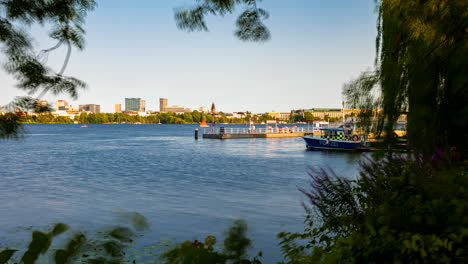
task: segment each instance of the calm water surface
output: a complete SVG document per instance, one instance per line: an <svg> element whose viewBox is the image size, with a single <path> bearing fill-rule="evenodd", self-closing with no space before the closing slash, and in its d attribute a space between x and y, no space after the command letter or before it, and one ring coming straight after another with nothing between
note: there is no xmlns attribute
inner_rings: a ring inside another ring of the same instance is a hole
<svg viewBox="0 0 468 264"><path fill-rule="evenodd" d="M171 238L176 240L201 239L208 234L220 235L233 219L242 218L248 222L251 236L255 239L255 250L263 250L266 264L281 259L275 236L279 231L299 231L302 227L304 211L300 204L303 198L297 188L308 183L307 167L323 166L331 167L339 174L354 177L357 173L357 162L362 156L358 153L305 151L305 144L301 138L276 139L193 140L194 125L91 125L87 128L82 128L78 125L27 125L29 133L22 141L0 141L0 237L16 236L13 231L22 226L43 226L55 222L64 222L78 228L91 225L102 226L115 223L113 211L121 209L136 211L146 216L151 223L152 229L146 233L143 239L156 242L159 238Z"/></svg>

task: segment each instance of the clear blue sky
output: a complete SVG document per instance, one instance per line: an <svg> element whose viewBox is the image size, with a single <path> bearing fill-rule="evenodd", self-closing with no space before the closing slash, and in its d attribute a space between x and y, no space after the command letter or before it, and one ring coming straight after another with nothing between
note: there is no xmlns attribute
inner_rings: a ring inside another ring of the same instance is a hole
<svg viewBox="0 0 468 264"><path fill-rule="evenodd" d="M87 17L87 46L83 52L73 52L66 74L87 81L88 89L81 92L78 100L74 101L67 96L46 96L46 100L66 99L73 105L90 103L99 104L104 112L113 112L113 105L119 103L124 104L124 97L140 97L147 101L147 110L158 110L160 97L169 98L169 105L182 105L196 109L202 106L209 107L213 101L219 110L228 112L249 110L254 112L287 111L293 109L319 107L340 107L342 99L341 93L342 85L373 65L375 54L376 16L374 0L264 0L259 4L271 14L266 23L272 34L272 39L265 43L248 43L237 40L234 34L236 14L223 17L212 17L208 19L209 32L188 33L177 29L174 19L174 8L192 5L195 0L138 0L98 0L98 8ZM0 74L1 91L0 96L0 105L5 104L18 95L25 94L14 87L14 80L2 70ZM46 39L45 29L32 28L39 48L45 48L54 44ZM58 70L66 52L63 48L49 57L49 64Z"/></svg>

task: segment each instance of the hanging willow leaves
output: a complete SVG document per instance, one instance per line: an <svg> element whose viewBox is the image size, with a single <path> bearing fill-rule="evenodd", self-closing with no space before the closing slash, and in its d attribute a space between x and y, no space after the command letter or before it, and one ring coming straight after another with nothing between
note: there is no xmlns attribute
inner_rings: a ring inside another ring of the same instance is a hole
<svg viewBox="0 0 468 264"><path fill-rule="evenodd" d="M468 1L435 0L417 1L401 1L377 0L378 14L376 48L377 54L374 78L379 79L375 84L382 97L372 103L383 108L383 116L380 122L389 138L393 135L392 130L393 124L401 113L408 111L408 140L413 150L425 153L431 153L436 147L461 151L467 156L468 136L466 129L468 122L468 26ZM345 85L344 93L350 106L356 101L356 95L362 95L360 100L367 103L365 92L369 90L368 85ZM365 103L358 106L365 108ZM367 82L359 78L359 82Z"/></svg>

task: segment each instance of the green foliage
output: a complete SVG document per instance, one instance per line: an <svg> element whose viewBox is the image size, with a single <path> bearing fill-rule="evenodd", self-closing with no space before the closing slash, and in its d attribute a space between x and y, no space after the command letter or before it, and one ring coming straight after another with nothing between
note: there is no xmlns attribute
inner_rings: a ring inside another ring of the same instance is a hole
<svg viewBox="0 0 468 264"><path fill-rule="evenodd" d="M468 192L468 170L463 167L453 167L448 164L453 163L453 153L439 153L434 154L432 162L417 158L388 157L379 161L369 161L362 167L360 179L355 181L336 176L332 172L323 170L312 173L311 189L303 191L310 201L309 217L305 221L306 227L304 233L283 233L279 234L282 248L286 256L285 263L461 263L468 262Z"/></svg>
<svg viewBox="0 0 468 264"><path fill-rule="evenodd" d="M68 230L68 226L61 223L55 225L52 231L48 233L46 233L39 231L34 231L32 234L32 240L29 245L27 250L24 254L21 260L24 264L33 264L38 259L39 255L46 253L50 246L53 238L59 235Z"/></svg>
<svg viewBox="0 0 468 264"><path fill-rule="evenodd" d="M63 75L73 46L80 50L84 48L84 30L82 26L87 12L93 9L96 5L95 1L91 0L47 1L36 1L8 0L0 2L0 42L4 47L4 52L6 56L6 60L5 69L18 80L18 88L28 91L31 94L40 91L45 92L50 91L56 94L64 91L74 97L77 97L77 88L84 87L84 83L74 78ZM52 27L48 37L58 42L55 46L41 51L38 55L34 54L33 45L34 41L24 29L21 25L30 25L34 23L38 23L42 25L46 23ZM67 56L61 70L56 72L44 65L41 59L48 53L63 45L67 46L68 50Z"/></svg>
<svg viewBox="0 0 468 264"><path fill-rule="evenodd" d="M7 0L0 2L0 44L5 57L4 69L17 80L17 87L31 95L39 93L36 98L28 97L18 97L8 106L23 113L31 109L35 112L49 112L48 108L36 103L38 99L48 92L55 94L66 93L77 99L78 90L86 87L85 83L75 78L64 75L73 48L84 49L84 36L85 32L83 28L84 19L88 11L93 10L96 5L94 0L41 1ZM33 49L35 41L30 35L26 27L35 24L50 26L49 37L58 43L52 47L38 52ZM67 53L60 71L55 71L44 64L49 53L64 45L67 47ZM5 122L0 122L0 139L5 138L18 137L13 134L20 132L19 125L11 123L11 118Z"/></svg>
<svg viewBox="0 0 468 264"><path fill-rule="evenodd" d="M5 264L13 255L17 250L10 249L6 249L0 252L0 264Z"/></svg>
<svg viewBox="0 0 468 264"><path fill-rule="evenodd" d="M344 87L344 92L349 105L365 109L380 107L384 110L377 129L385 132L390 144L393 143L393 124L402 112L408 112L408 142L415 151L430 154L433 150L435 145L442 146L447 149L454 146L468 157L468 136L465 127L468 122L468 73L467 61L468 52L466 28L468 28L468 2L447 0L405 1L379 0L378 5L379 16L377 23L378 28L376 69L363 74L355 81Z"/></svg>
<svg viewBox="0 0 468 264"><path fill-rule="evenodd" d="M227 256L224 255L217 252L213 251L212 247L209 247L199 241L195 240L194 242L186 241L182 243L175 248L163 254L162 256L164 263L171 264L188 264L221 263L225 263L227 260Z"/></svg>
<svg viewBox="0 0 468 264"><path fill-rule="evenodd" d="M239 16L236 22L237 29L236 27L235 35L240 39L244 41L267 41L270 37L270 33L266 26L263 23L264 20L268 19L269 15L264 9L258 8L257 4L258 0L208 0L204 1L201 1L195 6L189 9L178 10L175 15L177 26L183 30L192 31L207 31L208 29L205 21L205 17L207 14L223 16L234 12L236 6L242 5L244 7L244 11Z"/></svg>
<svg viewBox="0 0 468 264"><path fill-rule="evenodd" d="M54 263L58 264L81 263L128 263L125 252L134 239L137 235L134 230L144 230L150 227L147 221L142 215L134 212L125 211L119 212L120 220L127 223L128 226L120 226L114 227L99 233L94 237L87 237L84 233L78 232L71 235L63 249L54 250L53 255ZM28 264L32 264L37 262L40 255L44 255L50 249L53 238L67 231L70 228L64 224L60 223L55 225L50 232L33 231L32 236L32 240L27 249L21 258L21 263ZM0 264L8 263L17 250L11 249L0 251Z"/></svg>
<svg viewBox="0 0 468 264"><path fill-rule="evenodd" d="M230 227L225 233L224 246L224 253L221 253L214 250L214 247L217 241L216 237L210 235L206 237L203 243L196 240L192 242L188 241L181 243L174 248L161 255L163 263L170 264L211 264L209 263L218 264L224 263L243 264L261 264L259 258L262 254L261 252L250 261L246 256L246 251L251 245L251 240L246 235L247 229L248 231L247 224L242 220L235 220Z"/></svg>
<svg viewBox="0 0 468 264"><path fill-rule="evenodd" d="M298 114L291 114L290 117L290 121L294 123L299 122L304 122L305 120L305 119L302 115Z"/></svg>
<svg viewBox="0 0 468 264"><path fill-rule="evenodd" d="M309 112L305 112L304 115L304 119L305 121L316 120L321 120L320 118L313 115L313 113ZM329 119L328 115L325 115L325 120L329 120L330 118Z"/></svg>
<svg viewBox="0 0 468 264"><path fill-rule="evenodd" d="M19 138L22 134L23 129L20 123L19 124L20 116L10 113L5 114L7 115L1 115L0 113L0 139L15 139Z"/></svg>
<svg viewBox="0 0 468 264"><path fill-rule="evenodd" d="M120 210L116 212L119 220L125 222L130 226L118 226L99 232L94 237L90 237L81 232L72 233L62 249L49 250L53 238L67 231L69 227L63 224L56 224L50 232L33 231L31 243L19 262L26 264L36 263L40 255L44 255L48 251L52 251L54 264L85 263L110 264L136 263L137 259L142 259L128 253L128 248L138 234L133 230L145 230L149 228L147 220L140 214L130 211ZM251 240L246 236L247 224L241 220L235 220L225 233L224 248L219 252L215 248L217 241L216 236L208 235L203 242L196 241L185 241L163 252L149 254L143 257L147 263L166 263L215 264L227 263L244 264L261 264L259 258L263 256L261 252L251 260L247 258L247 250L251 245ZM0 252L0 264L10 263L12 256L18 251L14 249L6 249Z"/></svg>
<svg viewBox="0 0 468 264"><path fill-rule="evenodd" d="M73 260L77 257L80 252L86 241L86 237L85 235L81 233L77 233L72 237L71 238L67 244L65 249L60 249L55 252L55 254L54 259L56 264L65 264L72 263Z"/></svg>
<svg viewBox="0 0 468 264"><path fill-rule="evenodd" d="M247 250L251 245L251 241L246 235L248 229L245 221L240 220L236 220L232 225L227 231L225 235L226 237L224 241L224 247L227 253L238 258L245 256Z"/></svg>

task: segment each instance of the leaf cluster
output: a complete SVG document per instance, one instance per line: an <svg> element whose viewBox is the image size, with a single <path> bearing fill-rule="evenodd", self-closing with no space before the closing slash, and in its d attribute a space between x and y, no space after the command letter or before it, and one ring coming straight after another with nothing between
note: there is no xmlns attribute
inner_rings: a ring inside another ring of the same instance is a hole
<svg viewBox="0 0 468 264"><path fill-rule="evenodd" d="M391 0L376 0L378 10L375 69L364 73L355 80L344 86L343 93L349 106L364 109L383 109L383 114L378 117L378 131L385 131L387 139L393 137L393 124L402 113L408 113L408 142L414 151L430 154L436 146L442 146L447 149L454 146L466 156L468 155L468 138L466 128L468 121L468 75L467 59L468 55L467 34L468 22L468 1L433 0L395 1Z"/></svg>
<svg viewBox="0 0 468 264"><path fill-rule="evenodd" d="M207 31L208 29L205 18L208 15L222 16L233 13L236 6L242 5L244 7L244 11L237 17L235 35L240 39L244 41L256 41L261 42L269 40L271 36L268 28L264 25L263 21L268 19L269 15L267 11L258 7L257 4L258 0L204 0L195 6L190 8L177 10L175 16L177 26L181 29L189 31Z"/></svg>
<svg viewBox="0 0 468 264"><path fill-rule="evenodd" d="M251 244L251 240L246 235L248 228L244 220L235 220L227 231L225 232L224 247L223 251L216 251L214 247L217 241L216 237L209 235L205 238L204 243L197 240L193 241L186 241L181 243L174 248L161 255L164 264L181 264L185 263L190 264L197 264L214 263L219 264L223 263L244 264L262 264L259 259L262 255L261 252L251 260L247 258L247 251Z"/></svg>
<svg viewBox="0 0 468 264"><path fill-rule="evenodd" d="M23 108L44 112L48 109L39 109L33 102L50 92L54 94L67 93L73 98L77 98L78 90L87 87L84 82L76 78L64 75L67 66L71 55L72 48L84 49L85 44L83 24L87 12L92 11L97 4L94 0L5 0L0 2L0 47L5 55L4 69L17 80L17 87L22 90L27 91L29 95L40 93L34 98L28 97L18 98L10 104L14 108L18 103ZM38 52L34 49L34 40L29 33L28 30L32 24L46 25L50 26L49 37L58 43L52 47ZM60 70L56 71L46 65L48 54L62 46L66 46L67 52L64 62ZM19 126L8 123L0 122L0 138L4 138L16 131Z"/></svg>
<svg viewBox="0 0 468 264"><path fill-rule="evenodd" d="M53 263L60 264L80 263L97 264L116 264L127 263L126 254L126 249L133 241L137 235L136 231L142 231L149 228L147 221L141 214L130 212L122 212L123 220L129 223L129 226L120 226L109 228L103 231L99 232L97 236L91 237L82 232L78 232L71 234L63 248L53 250ZM46 254L49 250L53 239L69 229L67 225L60 223L54 225L53 229L49 232L33 231L31 242L19 261L24 264L33 264L37 262L40 256ZM17 251L16 249L5 249L0 252L0 264L8 263Z"/></svg>
<svg viewBox="0 0 468 264"><path fill-rule="evenodd" d="M305 229L303 233L280 233L281 245L286 257L285 263L464 263L468 261L468 192L468 171L464 166L450 166L450 153L438 153L433 160L426 160L421 157L412 157L390 156L378 161L369 160L362 166L360 180L351 180L337 176L326 170L311 172L312 179L310 188L303 190L309 202L309 216L305 222Z"/></svg>
<svg viewBox="0 0 468 264"><path fill-rule="evenodd" d="M76 78L64 76L64 72L69 59L72 47L84 49L84 36L85 32L83 28L84 18L88 11L92 10L96 4L94 0L61 0L47 1L7 0L0 2L0 41L6 57L5 69L19 81L18 87L32 94L40 90L44 93L50 90L55 94L65 92L76 98L78 88L82 88L86 85ZM33 48L33 40L24 27L34 24L50 24L51 30L48 37L57 41L56 45L37 54ZM65 44L69 50L61 71L55 72L44 64L44 60L48 53L60 47Z"/></svg>

